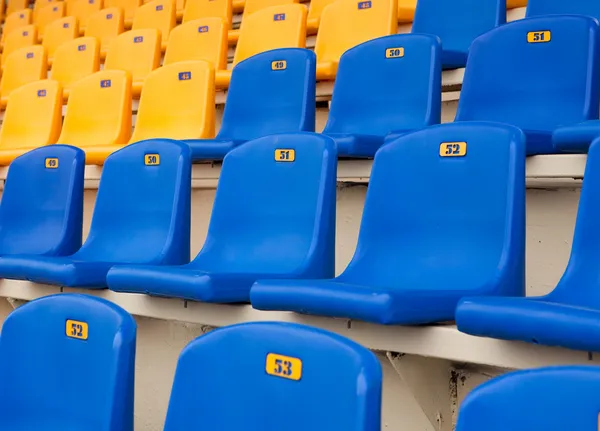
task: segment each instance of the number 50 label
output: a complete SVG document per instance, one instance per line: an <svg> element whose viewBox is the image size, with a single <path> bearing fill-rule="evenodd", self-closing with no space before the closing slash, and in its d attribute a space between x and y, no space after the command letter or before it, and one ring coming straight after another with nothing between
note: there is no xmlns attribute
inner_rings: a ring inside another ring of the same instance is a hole
<svg viewBox="0 0 600 431"><path fill-rule="evenodd" d="M302 362L300 359L287 356L269 353L266 359L266 372L271 375L297 381L302 377Z"/></svg>

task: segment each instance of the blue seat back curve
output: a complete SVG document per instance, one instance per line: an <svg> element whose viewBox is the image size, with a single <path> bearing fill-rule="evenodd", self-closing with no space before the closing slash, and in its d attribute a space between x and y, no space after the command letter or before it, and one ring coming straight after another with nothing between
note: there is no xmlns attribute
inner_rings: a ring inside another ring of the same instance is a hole
<svg viewBox="0 0 600 431"><path fill-rule="evenodd" d="M441 83L440 42L436 37L428 35L393 35L372 40L359 45L345 52L341 58L333 92L328 121L323 133L344 133L383 136L395 130L412 130L439 123L441 119ZM373 91L373 85L382 86L378 91Z"/></svg>
<svg viewBox="0 0 600 431"><path fill-rule="evenodd" d="M189 147L174 140L162 139L152 139L129 145L114 153L106 160L101 178L89 235L81 250L72 257L80 260L131 263L178 264L189 262L190 250L190 229L191 163Z"/></svg>
<svg viewBox="0 0 600 431"><path fill-rule="evenodd" d="M468 52L470 46L474 39L497 26L506 23L506 0L419 0L415 12L415 16L412 28L412 33L422 33L436 35L441 39L443 51L451 51Z"/></svg>
<svg viewBox="0 0 600 431"><path fill-rule="evenodd" d="M600 19L600 3L595 0L571 0L567 1L561 0L528 0L527 9L527 18L531 17L556 14L561 15L569 14L586 15L599 19Z"/></svg>
<svg viewBox="0 0 600 431"><path fill-rule="evenodd" d="M523 129L551 132L558 126L571 124L598 117L600 98L598 82L600 74L598 50L599 24L592 18L572 15L531 18L512 22L492 30L476 39L472 46L466 70L456 117L456 121L470 121L474 120L495 121L514 125Z"/></svg>
<svg viewBox="0 0 600 431"><path fill-rule="evenodd" d="M467 396L460 409L456 431L502 431L508 429L515 431L546 430L596 430L598 426L598 413L600 409L600 401L597 396L600 386L600 368L589 366L569 366L567 367L554 367L513 372L494 379L478 387Z"/></svg>
<svg viewBox="0 0 600 431"><path fill-rule="evenodd" d="M100 431L133 431L133 413L136 325L131 315L116 305L105 300L78 294L60 294L41 298L24 305L12 312L3 324L0 342L0 371L3 389L0 393L0 428L21 431L37 429L75 431L79 430Z"/></svg>
<svg viewBox="0 0 600 431"><path fill-rule="evenodd" d="M269 134L308 131L312 133L315 129L316 92L316 56L312 51L296 48L286 48L273 50L255 55L237 64L233 70L221 127L216 139L220 140L243 141L255 139Z"/></svg>
<svg viewBox="0 0 600 431"><path fill-rule="evenodd" d="M373 354L363 347L341 336L303 325L259 322L237 325L219 329L196 339L184 349L179 359L164 431L188 431L202 429L265 431L285 430L289 431L312 430L316 431L335 430L380 431L381 376L380 363Z"/></svg>
<svg viewBox="0 0 600 431"><path fill-rule="evenodd" d="M10 165L0 207L0 255L19 254L44 255L69 255L81 248L83 219L83 190L85 159L85 153L78 148L62 145L52 145L33 150L15 159Z"/></svg>
<svg viewBox="0 0 600 431"><path fill-rule="evenodd" d="M316 278L333 276L335 255L335 205L337 158L334 142L328 137L311 133L292 133L268 136L251 141L235 149L225 157L219 181L205 245L191 265L199 269L225 273L282 274ZM287 151L288 161L280 158L286 155L278 154L279 150Z"/></svg>
<svg viewBox="0 0 600 431"><path fill-rule="evenodd" d="M348 267L338 279L343 282L400 289L451 290L473 289L473 293L507 295L522 295L524 290L525 214L525 169L524 136L517 128L491 123L473 122L438 125L406 135L382 147L376 155L366 199L356 253ZM467 153L463 156L446 156L447 151L454 152L444 143L462 143L456 148Z"/></svg>

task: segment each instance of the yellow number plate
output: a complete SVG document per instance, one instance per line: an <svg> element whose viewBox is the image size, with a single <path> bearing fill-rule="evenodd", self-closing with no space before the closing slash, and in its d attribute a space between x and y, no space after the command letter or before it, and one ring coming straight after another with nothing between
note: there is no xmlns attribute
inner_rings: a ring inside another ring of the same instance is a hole
<svg viewBox="0 0 600 431"><path fill-rule="evenodd" d="M294 162L295 160L295 150L293 149L276 149L274 159L275 157L275 161L282 162Z"/></svg>
<svg viewBox="0 0 600 431"><path fill-rule="evenodd" d="M160 165L160 158L159 154L146 154L145 157L145 165L152 166Z"/></svg>
<svg viewBox="0 0 600 431"><path fill-rule="evenodd" d="M527 42L530 43L541 43L550 42L551 40L551 32L549 31L533 31L535 32L531 32L527 33Z"/></svg>
<svg viewBox="0 0 600 431"><path fill-rule="evenodd" d="M280 60L278 61L273 61L271 65L273 71L274 70L285 70L287 67L287 62L284 60Z"/></svg>
<svg viewBox="0 0 600 431"><path fill-rule="evenodd" d="M297 381L301 379L302 373L302 362L300 359L272 353L268 353L266 360L266 372L271 375Z"/></svg>
<svg viewBox="0 0 600 431"><path fill-rule="evenodd" d="M84 340L88 340L88 323L74 320L66 320L66 333L67 337L79 339Z"/></svg>
<svg viewBox="0 0 600 431"><path fill-rule="evenodd" d="M45 161L45 167L49 169L57 169L58 167L59 162L58 158L46 158Z"/></svg>
<svg viewBox="0 0 600 431"><path fill-rule="evenodd" d="M446 143L441 143L440 146L439 155L442 157L461 157L466 155L467 151L467 142L448 142Z"/></svg>
<svg viewBox="0 0 600 431"><path fill-rule="evenodd" d="M404 56L404 49L403 47L400 47L396 48L390 48L386 49L386 58L399 58Z"/></svg>

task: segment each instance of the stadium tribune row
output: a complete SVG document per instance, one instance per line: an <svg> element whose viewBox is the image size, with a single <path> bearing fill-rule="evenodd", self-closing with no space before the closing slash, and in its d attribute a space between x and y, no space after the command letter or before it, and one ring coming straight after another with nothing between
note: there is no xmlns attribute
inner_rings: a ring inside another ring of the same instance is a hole
<svg viewBox="0 0 600 431"><path fill-rule="evenodd" d="M221 328L195 339L181 351L173 384L164 431L190 431L200 429L227 431L306 431L380 431L381 425L382 369L375 355L361 346L336 334L297 324L257 322ZM133 431L136 324L131 315L111 302L80 294L60 294L42 298L21 306L5 320L0 340L0 370L3 386L0 396L0 426L12 430L48 430ZM497 378L475 389L461 405L456 431L502 431L508 427L516 431L576 429L580 431L597 429L599 404L595 395L600 387L599 367L572 366L520 371Z"/></svg>
<svg viewBox="0 0 600 431"><path fill-rule="evenodd" d="M56 80L44 80L25 85L11 93L0 133L0 163L6 165L19 155L33 148L55 143L73 145L85 150L87 164L102 164L109 154L127 144L150 138L180 139L192 149L192 161L220 160L230 151L248 141L273 133L315 132L315 75L318 68L315 53L304 49L288 48L258 54L238 64L234 69L219 133L215 136L215 100L214 69L209 62L175 62L151 72L143 87L135 128L132 135L132 93L136 83L127 72L115 70L99 71L81 80L71 89L65 117L62 123L62 88ZM505 24L477 38L473 44L465 74L455 122L474 121L492 121L518 126L527 135L527 155L585 151L600 131L599 111L600 101L600 26L594 18L572 15L531 18ZM370 158L383 145L407 133L441 122L441 47L438 39L429 35L407 34L388 36L369 41L349 50L342 56L324 134L334 139L340 157ZM370 82L379 84L376 92Z"/></svg>

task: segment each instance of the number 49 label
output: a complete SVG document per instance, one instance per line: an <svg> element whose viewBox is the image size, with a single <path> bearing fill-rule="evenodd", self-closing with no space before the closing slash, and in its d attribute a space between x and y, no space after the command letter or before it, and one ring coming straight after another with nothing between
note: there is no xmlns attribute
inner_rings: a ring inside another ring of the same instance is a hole
<svg viewBox="0 0 600 431"><path fill-rule="evenodd" d="M66 329L65 329L67 337L79 339L84 340L88 340L88 324L85 322L73 320L67 320L66 323Z"/></svg>
<svg viewBox="0 0 600 431"><path fill-rule="evenodd" d="M291 357L272 353L268 353L266 360L266 370L267 374L297 381L301 379L302 375L302 361L298 358Z"/></svg>

